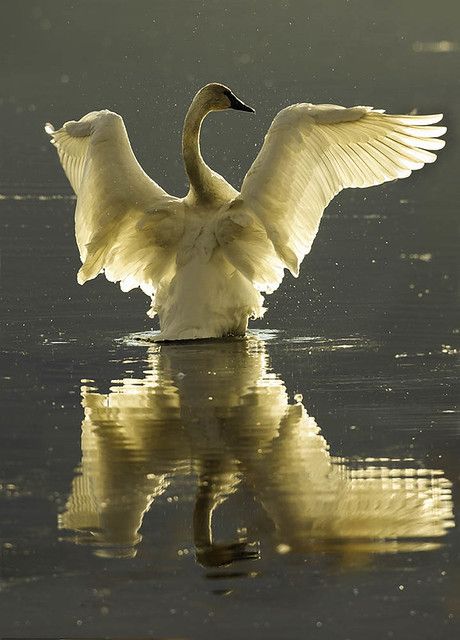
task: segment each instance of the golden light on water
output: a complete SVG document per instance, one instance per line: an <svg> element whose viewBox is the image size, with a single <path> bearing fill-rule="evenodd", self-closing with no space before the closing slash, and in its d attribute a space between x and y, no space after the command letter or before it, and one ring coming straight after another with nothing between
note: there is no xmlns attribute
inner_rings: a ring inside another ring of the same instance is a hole
<svg viewBox="0 0 460 640"><path fill-rule="evenodd" d="M429 41L431 42L418 41L414 42L412 46L413 51L417 53L446 53L455 52L459 50L460 46L458 42L445 40L439 41Z"/></svg>

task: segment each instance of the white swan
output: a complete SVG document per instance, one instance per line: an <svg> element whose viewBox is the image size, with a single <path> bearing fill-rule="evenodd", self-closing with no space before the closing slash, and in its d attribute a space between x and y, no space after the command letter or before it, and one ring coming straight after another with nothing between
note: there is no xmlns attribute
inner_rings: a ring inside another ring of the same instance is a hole
<svg viewBox="0 0 460 640"><path fill-rule="evenodd" d="M83 264L77 275L80 285L104 272L109 281L119 281L124 292L139 286L152 300L149 316L160 315L160 340L174 340L244 335L249 317L260 318L264 312L261 292L271 293L280 285L286 267L297 277L301 261L310 250L326 206L339 191L348 187L366 187L409 176L411 172L434 160L445 142L436 138L446 132L445 126L431 126L441 120L442 115L392 115L364 106L346 108L334 105L295 104L280 111L273 121L261 149L244 180L240 193L207 166L200 153L200 128L208 112L229 109L253 112L224 85L213 83L202 88L194 98L185 119L183 134L183 156L191 188L184 199L171 196L145 174L133 154L122 118L109 110L91 112L78 121L67 122L57 131L49 123L45 127L57 149L64 170L77 196L76 237Z"/></svg>

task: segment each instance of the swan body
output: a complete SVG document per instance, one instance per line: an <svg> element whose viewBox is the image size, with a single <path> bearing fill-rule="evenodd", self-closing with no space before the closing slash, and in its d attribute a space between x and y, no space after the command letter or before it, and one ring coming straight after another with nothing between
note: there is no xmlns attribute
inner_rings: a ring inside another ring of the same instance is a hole
<svg viewBox="0 0 460 640"><path fill-rule="evenodd" d="M280 285L286 268L297 277L301 261L310 250L326 206L341 189L353 187L363 188L406 176L437 158L434 152L444 147L445 127L436 126L443 114L419 116L393 115L362 106L348 108L332 105L295 104L280 111L271 125L261 149L238 192L224 178L210 169L200 154L200 133L203 120L209 112L230 109L253 112L224 85L213 83L202 88L194 98L184 121L182 152L191 187L183 199L168 194L142 170L133 153L121 115L106 110L91 112L78 121L69 121L57 130L47 123L46 127L77 198L75 220L76 238L82 263L77 279L80 285L104 272L109 281L119 282L123 292L139 287L153 300L148 315L160 317L160 341L245 335L249 318L260 318L264 313L262 292L271 293Z"/></svg>

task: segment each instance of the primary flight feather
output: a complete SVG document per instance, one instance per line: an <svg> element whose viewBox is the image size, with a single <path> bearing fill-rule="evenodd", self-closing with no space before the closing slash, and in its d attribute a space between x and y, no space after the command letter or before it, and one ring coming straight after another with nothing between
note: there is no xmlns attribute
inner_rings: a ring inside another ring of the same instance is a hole
<svg viewBox="0 0 460 640"><path fill-rule="evenodd" d="M123 292L139 286L152 300L149 316L160 315L160 341L244 335L250 317L259 318L264 312L261 292L271 293L280 285L286 267L295 276L317 233L324 210L335 195L344 188L367 187L406 176L437 158L434 152L444 147L445 126L436 126L443 114L418 116L389 114L363 106L348 108L332 105L295 104L279 111L268 131L261 149L244 179L240 193L207 166L200 153L200 132L203 119L209 112L232 108L244 111L253 111L223 85L214 83L202 87L193 100L184 122L182 152L191 187L185 199L171 196L145 174L135 157L121 116L107 110L92 112L77 121L66 122L60 130L45 125L77 198L75 219L76 237L83 265L77 274L80 285L104 272L108 280L120 283Z"/></svg>

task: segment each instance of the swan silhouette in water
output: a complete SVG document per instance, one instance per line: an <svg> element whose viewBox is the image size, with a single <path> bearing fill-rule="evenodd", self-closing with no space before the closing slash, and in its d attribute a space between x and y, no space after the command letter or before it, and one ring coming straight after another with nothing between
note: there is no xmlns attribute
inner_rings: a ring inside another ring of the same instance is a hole
<svg viewBox="0 0 460 640"><path fill-rule="evenodd" d="M168 194L142 170L133 153L121 115L106 110L90 112L78 121L67 122L58 130L46 125L66 174L77 196L75 227L82 265L77 275L80 285L104 272L108 280L120 283L123 292L139 287L152 298L149 316L159 315L160 325L159 341L245 335L249 318L260 318L264 313L262 292L271 293L280 285L286 268L296 277L302 260L310 250L326 206L343 188L371 186L406 176L437 158L434 152L445 145L438 137L445 133L445 127L435 125L442 115L391 115L364 105L349 108L333 105L295 104L280 111L270 126L261 149L238 192L224 178L209 168L200 154L200 131L203 120L209 112L230 109L254 112L223 85L214 82L203 87L194 97L184 122L182 152L191 187L183 199Z"/></svg>
<svg viewBox="0 0 460 640"><path fill-rule="evenodd" d="M407 461L369 459L358 462L332 456L317 424L300 401L290 404L284 382L270 372L264 341L252 337L239 341L190 345L187 349L171 344L149 349L148 368L143 379L129 378L113 381L109 394L99 394L89 381L82 388L84 415L81 438L82 461L65 508L59 519L59 528L76 531L75 542L93 545L98 555L133 558L141 538L139 532L146 511L160 529L165 517L154 504L167 490L169 502L187 511L193 502L192 541L187 528L173 537L185 549L194 544L197 559L203 566L218 566L258 557L260 540L280 551L304 552L322 550L364 559L370 553L425 550L435 548L453 522L450 483L439 470L409 468ZM239 521L240 529L247 526L249 536L237 532L237 524L226 524L227 540L219 541L213 537L213 512L242 486L254 496L255 506L241 518L251 519L253 510L260 515L250 522ZM168 501L160 509L168 509Z"/></svg>

